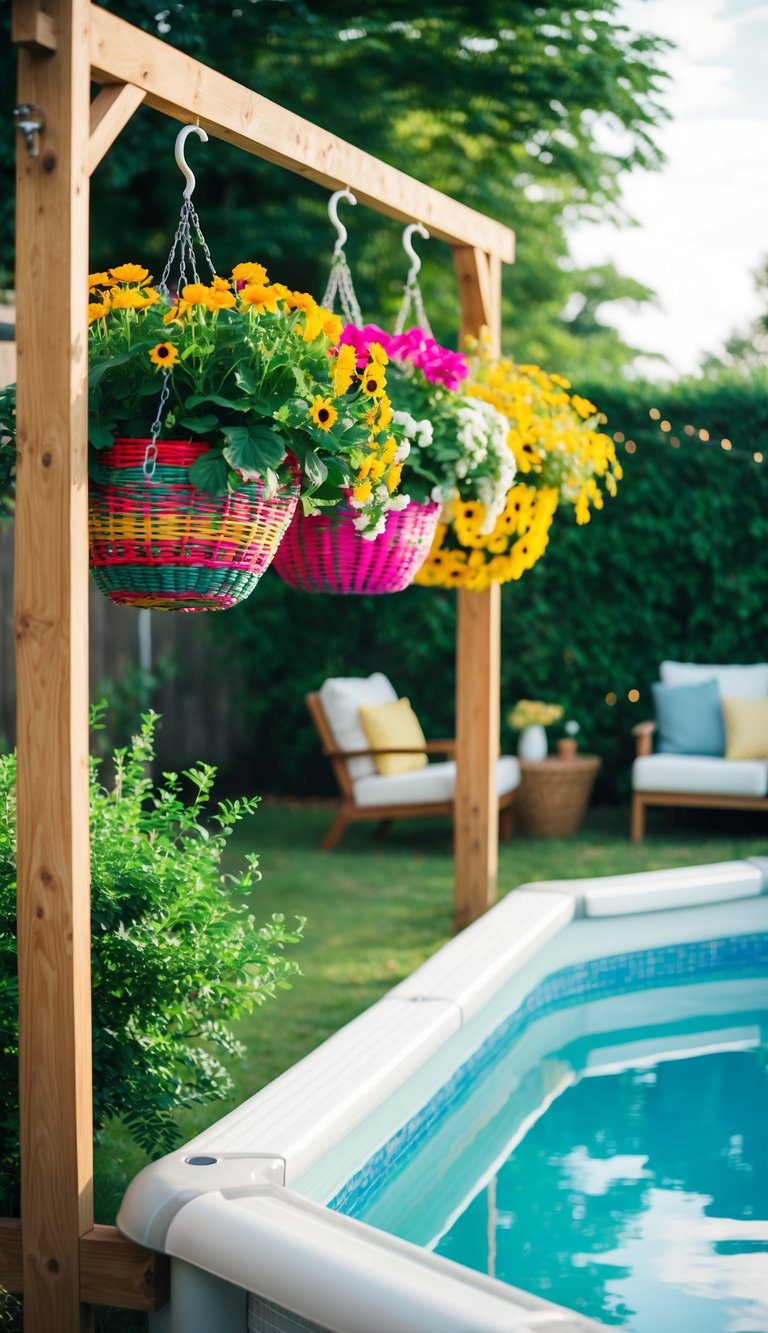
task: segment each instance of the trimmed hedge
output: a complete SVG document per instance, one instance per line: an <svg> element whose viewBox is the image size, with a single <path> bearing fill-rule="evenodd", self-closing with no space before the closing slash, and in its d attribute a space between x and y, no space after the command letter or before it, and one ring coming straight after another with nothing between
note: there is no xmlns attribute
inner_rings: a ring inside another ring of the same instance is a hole
<svg viewBox="0 0 768 1333"><path fill-rule="evenodd" d="M652 715L650 687L663 657L716 662L746 662L768 659L768 374L681 382L661 390L647 385L579 386L608 416L608 430L625 436L618 447L626 475L616 497L582 529L564 512L557 514L547 554L523 579L502 589L502 714L521 696L558 701L582 724L581 746L603 756L599 796L612 800L627 795L633 723ZM332 790L330 775L303 706L303 695L330 675L357 675L380 669L389 675L400 695L408 695L429 737L451 736L454 724L455 593L416 587L392 597L331 598L295 593L268 572L254 597L239 608L209 622L240 656L249 691L243 705L244 724L251 733L249 781L258 790L318 793ZM503 748L514 746L514 734L502 726ZM631 690L640 691L637 703L627 699Z"/></svg>

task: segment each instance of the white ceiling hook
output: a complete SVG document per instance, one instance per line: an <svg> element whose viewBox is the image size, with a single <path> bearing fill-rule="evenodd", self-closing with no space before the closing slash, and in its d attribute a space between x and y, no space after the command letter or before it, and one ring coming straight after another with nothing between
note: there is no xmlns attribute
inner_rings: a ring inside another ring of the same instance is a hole
<svg viewBox="0 0 768 1333"><path fill-rule="evenodd" d="M207 142L209 137L205 130L199 125L192 124L183 127L177 136L175 146L175 160L187 183L182 196L186 199L191 198L196 182L195 175L187 164L184 154L184 144L191 133L197 135L203 142Z"/></svg>
<svg viewBox="0 0 768 1333"><path fill-rule="evenodd" d="M411 261L411 266L406 279L406 287L414 282L421 268L422 261L419 255L415 252L411 238L414 234L418 234L425 239L429 239L430 234L424 225L418 222L409 225L404 229L402 241L403 249Z"/></svg>
<svg viewBox="0 0 768 1333"><path fill-rule="evenodd" d="M354 206L357 202L356 198L349 188L345 187L333 193L328 203L328 214L331 222L337 233L337 240L333 251L334 257L342 253L348 234L347 230L338 217L338 206L341 199L345 199Z"/></svg>

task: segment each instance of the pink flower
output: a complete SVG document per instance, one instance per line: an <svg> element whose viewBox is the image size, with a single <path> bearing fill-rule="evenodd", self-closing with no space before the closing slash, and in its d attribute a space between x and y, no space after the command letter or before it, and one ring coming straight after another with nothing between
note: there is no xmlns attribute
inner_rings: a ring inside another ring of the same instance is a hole
<svg viewBox="0 0 768 1333"><path fill-rule="evenodd" d="M376 325L367 325L360 329L348 324L341 333L340 344L347 343L356 348L358 366L362 367L367 363L369 346L373 342L378 342L393 360L402 364L410 364L421 371L430 382L440 384L452 391L456 391L469 372L464 356L439 345L433 337L417 326L400 335L390 335Z"/></svg>

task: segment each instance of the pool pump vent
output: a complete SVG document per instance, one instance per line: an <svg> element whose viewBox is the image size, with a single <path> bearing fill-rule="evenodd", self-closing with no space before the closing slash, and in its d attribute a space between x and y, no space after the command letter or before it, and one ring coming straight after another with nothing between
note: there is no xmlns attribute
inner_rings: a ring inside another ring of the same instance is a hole
<svg viewBox="0 0 768 1333"><path fill-rule="evenodd" d="M257 1295L249 1296L248 1315L248 1333L329 1333L326 1327L297 1315Z"/></svg>

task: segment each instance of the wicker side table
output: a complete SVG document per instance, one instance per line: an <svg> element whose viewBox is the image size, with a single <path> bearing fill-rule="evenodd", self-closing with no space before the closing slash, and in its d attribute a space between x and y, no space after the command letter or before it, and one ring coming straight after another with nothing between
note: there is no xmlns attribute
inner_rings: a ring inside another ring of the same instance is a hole
<svg viewBox="0 0 768 1333"><path fill-rule="evenodd" d="M548 757L540 761L520 760L521 780L513 806L515 825L522 834L541 837L565 837L573 835L579 830L601 762L599 757L592 755L578 755L571 759Z"/></svg>

